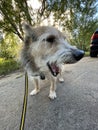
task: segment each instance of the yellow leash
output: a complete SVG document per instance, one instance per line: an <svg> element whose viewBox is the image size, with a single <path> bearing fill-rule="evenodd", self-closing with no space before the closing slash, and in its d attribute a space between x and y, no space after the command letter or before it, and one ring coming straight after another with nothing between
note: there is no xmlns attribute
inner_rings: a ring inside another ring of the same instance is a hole
<svg viewBox="0 0 98 130"><path fill-rule="evenodd" d="M24 130L25 119L26 115L27 104L28 96L28 76L26 71L25 76L25 90L23 104L22 113L21 118L20 129L18 130Z"/></svg>

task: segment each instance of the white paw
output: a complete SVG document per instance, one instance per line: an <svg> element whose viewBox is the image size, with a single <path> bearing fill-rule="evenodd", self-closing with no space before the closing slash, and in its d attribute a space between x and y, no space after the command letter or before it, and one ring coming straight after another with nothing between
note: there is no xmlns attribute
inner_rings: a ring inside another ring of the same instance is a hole
<svg viewBox="0 0 98 130"><path fill-rule="evenodd" d="M59 83L60 81L61 83L65 81L64 80L61 76L59 79Z"/></svg>
<svg viewBox="0 0 98 130"><path fill-rule="evenodd" d="M35 95L41 90L37 89L33 89L35 90L31 91L30 95Z"/></svg>
<svg viewBox="0 0 98 130"><path fill-rule="evenodd" d="M54 91L50 91L49 97L50 99L54 99L58 96L56 96L56 92Z"/></svg>

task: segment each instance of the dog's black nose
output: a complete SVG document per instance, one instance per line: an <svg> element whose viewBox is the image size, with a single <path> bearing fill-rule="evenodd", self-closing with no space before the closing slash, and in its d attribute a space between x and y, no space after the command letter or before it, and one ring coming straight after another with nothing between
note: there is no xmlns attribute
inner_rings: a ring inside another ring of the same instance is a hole
<svg viewBox="0 0 98 130"><path fill-rule="evenodd" d="M84 54L85 54L83 50L76 49L74 50L73 51L73 55L76 60L77 61L79 61L82 57L83 59Z"/></svg>

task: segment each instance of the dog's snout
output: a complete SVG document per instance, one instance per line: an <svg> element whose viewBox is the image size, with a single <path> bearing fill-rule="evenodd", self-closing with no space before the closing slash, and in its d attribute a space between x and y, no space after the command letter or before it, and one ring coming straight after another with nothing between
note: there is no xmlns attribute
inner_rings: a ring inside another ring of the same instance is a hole
<svg viewBox="0 0 98 130"><path fill-rule="evenodd" d="M75 49L77 50L73 50L73 55L76 60L77 61L79 61L82 57L83 59L84 53L84 51L83 50Z"/></svg>

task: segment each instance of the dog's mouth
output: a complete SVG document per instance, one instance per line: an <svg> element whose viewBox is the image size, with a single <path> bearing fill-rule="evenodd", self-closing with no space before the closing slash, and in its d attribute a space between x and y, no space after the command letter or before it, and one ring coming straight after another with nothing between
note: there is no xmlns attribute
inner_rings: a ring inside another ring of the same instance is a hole
<svg viewBox="0 0 98 130"><path fill-rule="evenodd" d="M56 63L51 63L51 65L48 61L47 65L49 69L53 76L55 76L55 77L59 74L60 70Z"/></svg>

